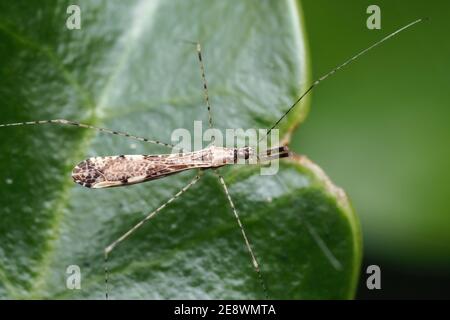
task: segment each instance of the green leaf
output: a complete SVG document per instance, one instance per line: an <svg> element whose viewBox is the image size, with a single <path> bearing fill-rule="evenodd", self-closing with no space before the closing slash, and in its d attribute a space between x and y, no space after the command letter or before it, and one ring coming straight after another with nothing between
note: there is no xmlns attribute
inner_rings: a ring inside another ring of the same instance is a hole
<svg viewBox="0 0 450 320"><path fill-rule="evenodd" d="M1 123L65 118L169 142L173 129L186 128L192 132L194 120L203 120L206 130L207 119L199 67L194 47L182 40L201 40L212 108L214 126L220 128L269 128L308 83L308 64L301 10L294 1L238 1L117 1L80 1L82 30L67 30L65 26L67 2L38 3L18 2L0 5L0 99L2 103ZM75 185L70 176L72 167L87 157L98 155L163 153L166 149L88 130L49 125L0 128L0 188L0 296L4 298L104 298L103 249L183 187L196 173L189 171L159 180L128 187L94 190ZM320 169L306 158L297 156L282 162L277 175L261 176L259 166L232 166L221 170L259 261L271 298L351 298L354 294L361 256L359 225L343 191L335 187ZM239 229L217 177L207 170L200 181L114 250L109 261L111 298L263 298L264 294L253 269ZM281 125L280 136L287 138L293 128L305 117L307 106L304 102ZM81 270L81 290L66 289L66 267L77 264Z"/></svg>

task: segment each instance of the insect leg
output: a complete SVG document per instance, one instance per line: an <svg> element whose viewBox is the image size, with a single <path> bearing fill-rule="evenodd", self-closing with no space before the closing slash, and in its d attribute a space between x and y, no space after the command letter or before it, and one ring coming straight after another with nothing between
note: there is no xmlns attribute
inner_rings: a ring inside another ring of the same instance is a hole
<svg viewBox="0 0 450 320"><path fill-rule="evenodd" d="M287 146L279 146L281 147L277 147L269 149L258 154L257 158L259 163L263 162L267 162L273 160L291 156L289 150Z"/></svg>
<svg viewBox="0 0 450 320"><path fill-rule="evenodd" d="M201 74L203 85L204 99L207 107L208 113L209 128L212 128L213 124L211 110L211 106L208 93L208 88L205 73L205 68L203 63L203 59L201 46L199 42L195 42L191 41L183 40L185 42L196 46L197 55L199 61Z"/></svg>
<svg viewBox="0 0 450 320"><path fill-rule="evenodd" d="M108 285L109 271L107 266L108 258L110 253L114 248L128 237L133 233L147 221L151 219L163 209L186 191L200 179L200 172L185 186L167 201L159 207L150 213L143 219L125 233L120 237L104 249L105 277L105 298L108 299L109 292L108 291Z"/></svg>
<svg viewBox="0 0 450 320"><path fill-rule="evenodd" d="M255 255L252 248L245 231L233 202L229 193L228 189L222 176L218 172L214 171L218 177L221 184L222 185L237 222L242 234L248 252L251 258L253 267L258 276L258 278L263 289L266 299L269 299L267 288L264 280L260 270L259 264Z"/></svg>
<svg viewBox="0 0 450 320"><path fill-rule="evenodd" d="M133 135L126 132L117 131L109 129L97 127L90 125L68 120L62 119L56 119L54 120L44 120L23 122L3 124L0 124L0 127L20 126L25 125L35 125L50 124L54 124L69 125L84 128L91 129L106 133L125 137L133 139L140 141L145 142L161 145L171 148L175 146L156 140L152 140L145 138Z"/></svg>
<svg viewBox="0 0 450 320"><path fill-rule="evenodd" d="M196 49L200 66L201 71L201 75L203 83L204 98L207 106L208 114L209 128L212 128L212 121L211 106L208 93L207 80L206 82L205 70L203 62L201 47L200 43L196 42Z"/></svg>

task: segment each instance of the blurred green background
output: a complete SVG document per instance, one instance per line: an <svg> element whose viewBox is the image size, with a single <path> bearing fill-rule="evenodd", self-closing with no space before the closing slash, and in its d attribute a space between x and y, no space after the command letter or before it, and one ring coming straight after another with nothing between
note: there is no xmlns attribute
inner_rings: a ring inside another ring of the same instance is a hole
<svg viewBox="0 0 450 320"><path fill-rule="evenodd" d="M448 32L450 28L450 1L353 1L307 0L302 2L309 40L313 79L321 76L353 54L398 28L420 17L429 17L429 21L419 24L372 51L314 89L310 114L294 135L293 147L296 151L309 157L323 168L335 183L346 190L361 220L364 238L365 257L359 294L361 298L393 297L430 298L449 297L450 279L450 150L449 146L450 128L450 108L449 72L450 44ZM382 290L368 291L365 287L365 267L370 264L379 264L382 274ZM371 3L381 7L381 30L370 30L366 28L367 8Z"/></svg>

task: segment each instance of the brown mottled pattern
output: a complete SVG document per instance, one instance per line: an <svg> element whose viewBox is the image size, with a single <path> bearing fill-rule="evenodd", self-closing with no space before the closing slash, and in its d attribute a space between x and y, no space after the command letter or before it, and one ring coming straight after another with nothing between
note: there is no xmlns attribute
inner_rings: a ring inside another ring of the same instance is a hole
<svg viewBox="0 0 450 320"><path fill-rule="evenodd" d="M194 153L157 155L127 155L100 157L93 157L79 163L72 171L72 177L75 182L83 186L91 188L103 188L128 185L161 178L182 171L195 168L204 168L211 167L211 159L210 155L204 152L192 152Z"/></svg>

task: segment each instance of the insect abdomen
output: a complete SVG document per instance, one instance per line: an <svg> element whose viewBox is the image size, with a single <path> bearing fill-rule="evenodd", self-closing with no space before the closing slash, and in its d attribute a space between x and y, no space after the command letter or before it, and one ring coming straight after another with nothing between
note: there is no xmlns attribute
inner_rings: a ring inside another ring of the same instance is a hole
<svg viewBox="0 0 450 320"><path fill-rule="evenodd" d="M83 186L90 188L103 188L129 185L160 178L182 171L204 166L200 163L187 164L179 161L172 155L123 155L119 156L95 157L84 160L75 167L72 172L72 177L75 182Z"/></svg>

